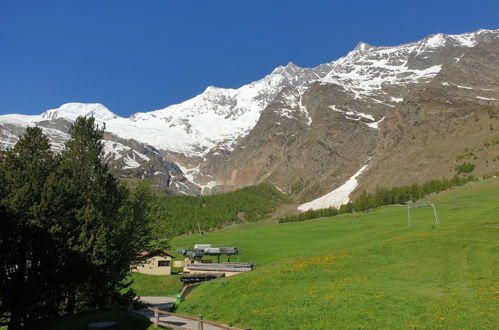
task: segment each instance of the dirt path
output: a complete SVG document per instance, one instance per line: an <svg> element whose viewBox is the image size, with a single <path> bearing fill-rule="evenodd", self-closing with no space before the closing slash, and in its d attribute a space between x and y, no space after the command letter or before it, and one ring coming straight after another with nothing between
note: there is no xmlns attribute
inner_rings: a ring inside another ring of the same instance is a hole
<svg viewBox="0 0 499 330"><path fill-rule="evenodd" d="M174 326L181 327L185 329L194 330L198 330L198 322L196 321L175 316L163 315L160 314L159 321L170 324ZM146 302L157 308L165 311L169 311L171 307L175 302L175 297L141 297L142 301ZM154 320L154 312L146 309L135 310L135 312L147 318L153 322ZM224 328L222 328L207 324L203 324L203 330L220 330Z"/></svg>

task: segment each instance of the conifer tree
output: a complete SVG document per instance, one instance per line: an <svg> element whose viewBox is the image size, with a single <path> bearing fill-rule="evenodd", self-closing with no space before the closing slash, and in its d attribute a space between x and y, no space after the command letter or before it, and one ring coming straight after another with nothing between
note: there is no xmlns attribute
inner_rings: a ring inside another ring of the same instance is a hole
<svg viewBox="0 0 499 330"><path fill-rule="evenodd" d="M58 169L49 179L44 196L43 207L46 217L51 219L51 233L63 252L59 257L64 269L61 275L61 284L67 303L65 307L67 313L104 306L110 294L119 289L120 283L128 273L130 263L136 256L139 249L144 247L149 238L149 231L147 209L149 198L146 191L139 189L131 193L110 173L102 155L104 130L96 126L93 118L78 117L69 130L70 138L66 143Z"/></svg>
<svg viewBox="0 0 499 330"><path fill-rule="evenodd" d="M71 138L67 141L65 150L58 156L53 155L47 138L40 128L28 128L13 149L0 153L0 319L8 316L10 330L26 327L43 318L53 318L63 314L104 306L110 294L120 290L129 271L129 265L136 257L139 250L147 246L150 240L150 219L149 206L151 194L147 187L141 185L131 191L112 176L102 158L102 146L103 130L96 127L94 119L79 117L69 130Z"/></svg>
<svg viewBox="0 0 499 330"><path fill-rule="evenodd" d="M10 311L10 317L9 330L23 327L53 312L52 297L52 288L50 275L51 269L54 265L51 255L53 245L49 236L37 211L39 206L43 189L48 177L53 171L56 165L56 161L50 149L50 144L40 128L34 127L28 127L25 133L13 148L2 153L0 157L0 179L1 183L0 202L1 213L0 222L0 272L1 312Z"/></svg>

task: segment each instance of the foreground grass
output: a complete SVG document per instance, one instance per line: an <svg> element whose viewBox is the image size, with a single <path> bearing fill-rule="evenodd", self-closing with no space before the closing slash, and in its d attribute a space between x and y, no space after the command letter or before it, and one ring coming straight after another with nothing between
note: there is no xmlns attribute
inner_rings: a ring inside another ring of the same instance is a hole
<svg viewBox="0 0 499 330"><path fill-rule="evenodd" d="M285 329L420 328L495 328L499 322L499 178L482 181L439 194L432 198L437 207L442 225L435 228L432 209L416 209L413 214L414 228L407 230L407 209L403 207L385 207L366 214L347 215L298 223L249 227L208 234L204 237L194 236L180 237L174 241L175 246L191 246L195 243L211 243L217 245L233 245L242 248L241 260L254 260L259 267L253 272L205 284L195 289L179 309L179 313L202 314L205 318L254 329Z"/></svg>
<svg viewBox="0 0 499 330"><path fill-rule="evenodd" d="M91 311L77 314L71 316L67 316L51 322L37 326L36 329L65 330L84 330L88 329L88 323L108 321L116 322L118 324L112 329L129 330L144 330L161 329L151 324L148 320L131 316L122 310L116 309L110 309L112 310L98 311Z"/></svg>
<svg viewBox="0 0 499 330"><path fill-rule="evenodd" d="M183 284L180 280L180 275L150 275L138 273L131 273L130 277L133 281L131 288L140 296L169 296L174 295L178 293L182 290Z"/></svg>

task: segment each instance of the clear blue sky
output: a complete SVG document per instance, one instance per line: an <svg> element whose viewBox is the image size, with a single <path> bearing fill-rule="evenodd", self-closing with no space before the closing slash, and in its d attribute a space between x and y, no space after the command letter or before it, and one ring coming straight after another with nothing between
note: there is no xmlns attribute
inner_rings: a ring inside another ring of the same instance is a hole
<svg viewBox="0 0 499 330"><path fill-rule="evenodd" d="M195 96L210 85L235 88L260 78L269 73L277 66L291 61L302 67L309 67L333 60L344 55L360 41L375 45L394 45L414 41L437 32L456 34L484 28L499 29L499 0L472 1L406 0L386 1L309 1L167 0L104 0L0 0L0 114L11 113L37 114L68 102L100 102L117 114L127 116L135 112L159 109Z"/></svg>

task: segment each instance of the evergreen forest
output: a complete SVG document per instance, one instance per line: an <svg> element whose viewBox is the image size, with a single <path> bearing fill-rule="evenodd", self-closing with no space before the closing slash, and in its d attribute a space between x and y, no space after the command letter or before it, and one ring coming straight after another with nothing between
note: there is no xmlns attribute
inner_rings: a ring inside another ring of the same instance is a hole
<svg viewBox="0 0 499 330"><path fill-rule="evenodd" d="M70 138L65 144L65 149L59 154L52 153L49 141L39 127L29 127L13 148L0 152L0 321L10 329L31 328L44 319L53 319L83 311L101 309L107 306L111 295L119 293L125 287L131 261L136 259L137 253L148 246L151 240L151 229L147 206L152 196L147 187L139 186L130 190L111 174L102 158L102 141L104 130L96 126L93 118L79 117L69 129Z"/></svg>
<svg viewBox="0 0 499 330"><path fill-rule="evenodd" d="M159 238L176 236L187 233L209 231L233 223L258 221L270 217L279 205L290 201L289 197L282 193L270 184L261 184L245 187L236 191L213 195L199 196L171 195L158 195L153 199L151 209L151 216L154 220L155 234Z"/></svg>

